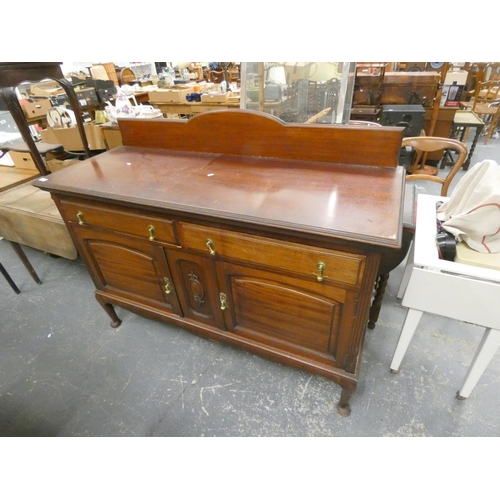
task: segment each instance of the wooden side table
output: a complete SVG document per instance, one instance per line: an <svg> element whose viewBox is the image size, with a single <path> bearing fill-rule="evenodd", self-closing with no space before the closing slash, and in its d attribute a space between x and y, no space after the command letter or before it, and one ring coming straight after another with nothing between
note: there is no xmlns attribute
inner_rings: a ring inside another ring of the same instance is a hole
<svg viewBox="0 0 500 500"><path fill-rule="evenodd" d="M448 199L444 197L420 194L417 203L417 219L414 243L397 296L402 299L402 305L408 309L390 367L393 373L399 373L401 363L413 336L417 330L418 323L424 312L474 324L486 328L457 397L462 400L468 397L492 358L500 346L500 316L497 311L500 300L500 273L499 254L482 254L475 258L482 257L480 265L440 259L435 243L436 233L436 203ZM460 259L471 263L473 259Z"/></svg>

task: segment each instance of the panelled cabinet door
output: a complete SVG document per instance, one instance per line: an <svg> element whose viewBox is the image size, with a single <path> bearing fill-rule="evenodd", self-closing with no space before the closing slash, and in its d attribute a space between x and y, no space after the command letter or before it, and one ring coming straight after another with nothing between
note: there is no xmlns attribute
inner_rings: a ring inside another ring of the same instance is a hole
<svg viewBox="0 0 500 500"><path fill-rule="evenodd" d="M163 311L168 310L181 316L181 310L168 264L162 247L147 241L97 229L72 227L80 243L84 258L93 271L92 275L98 289Z"/></svg>
<svg viewBox="0 0 500 500"><path fill-rule="evenodd" d="M287 276L223 262L217 262L217 270L220 292L219 305L223 311L228 330L246 339L259 342L283 352L294 353L300 357L317 361L333 367L342 368L346 362L350 349L349 342L356 294L337 286Z"/></svg>
<svg viewBox="0 0 500 500"><path fill-rule="evenodd" d="M185 317L219 328L224 329L224 321L222 312L218 306L218 297L217 284L213 259L184 251L168 250L167 256L174 281L175 288L178 292L182 310Z"/></svg>

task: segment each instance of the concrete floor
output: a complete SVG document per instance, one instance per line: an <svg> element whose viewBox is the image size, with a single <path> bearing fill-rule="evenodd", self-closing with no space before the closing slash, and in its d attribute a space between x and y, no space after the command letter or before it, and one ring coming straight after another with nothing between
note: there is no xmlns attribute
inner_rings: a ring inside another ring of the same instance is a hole
<svg viewBox="0 0 500 500"><path fill-rule="evenodd" d="M24 249L44 284L38 285L32 280L7 242L0 242L0 260L23 292L15 295L4 279L0 277L0 436L322 436L326 437L481 436L500 436L499 388L500 380L500 355L494 358L468 400L460 401L455 398L482 334L482 328L431 315L424 315L398 376L390 373L389 366L406 311L395 297L403 269L402 265L391 274L378 324L374 330L367 330L359 385L351 401L352 413L345 419L335 411L341 388L324 378L272 362L225 345L200 338L182 329L144 318L116 308L123 322L118 329L109 328L109 319L93 297L93 284L82 262L54 258L29 248ZM491 158L500 163L500 139L491 139L487 146L478 145L473 162Z"/></svg>

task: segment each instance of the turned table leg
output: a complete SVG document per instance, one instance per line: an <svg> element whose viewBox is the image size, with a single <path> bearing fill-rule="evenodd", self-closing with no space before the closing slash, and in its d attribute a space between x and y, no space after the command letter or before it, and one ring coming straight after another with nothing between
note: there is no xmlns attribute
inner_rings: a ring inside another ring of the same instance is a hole
<svg viewBox="0 0 500 500"><path fill-rule="evenodd" d="M369 315L368 329L374 329L378 319L381 308L384 295L387 284L389 278L389 274L378 276L378 280L376 286L376 292L375 297L370 308Z"/></svg>

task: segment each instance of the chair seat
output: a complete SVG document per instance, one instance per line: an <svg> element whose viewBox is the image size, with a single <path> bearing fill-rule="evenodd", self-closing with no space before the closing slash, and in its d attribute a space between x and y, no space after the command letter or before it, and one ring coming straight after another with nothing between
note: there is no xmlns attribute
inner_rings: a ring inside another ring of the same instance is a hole
<svg viewBox="0 0 500 500"><path fill-rule="evenodd" d="M481 115L495 115L498 111L498 106L491 106L487 104L482 104L478 103L475 108L475 110L476 114Z"/></svg>
<svg viewBox="0 0 500 500"><path fill-rule="evenodd" d="M77 251L61 216L49 193L41 190L31 185L31 181L0 192L0 235L9 241L15 242L55 255L73 260L77 258Z"/></svg>

